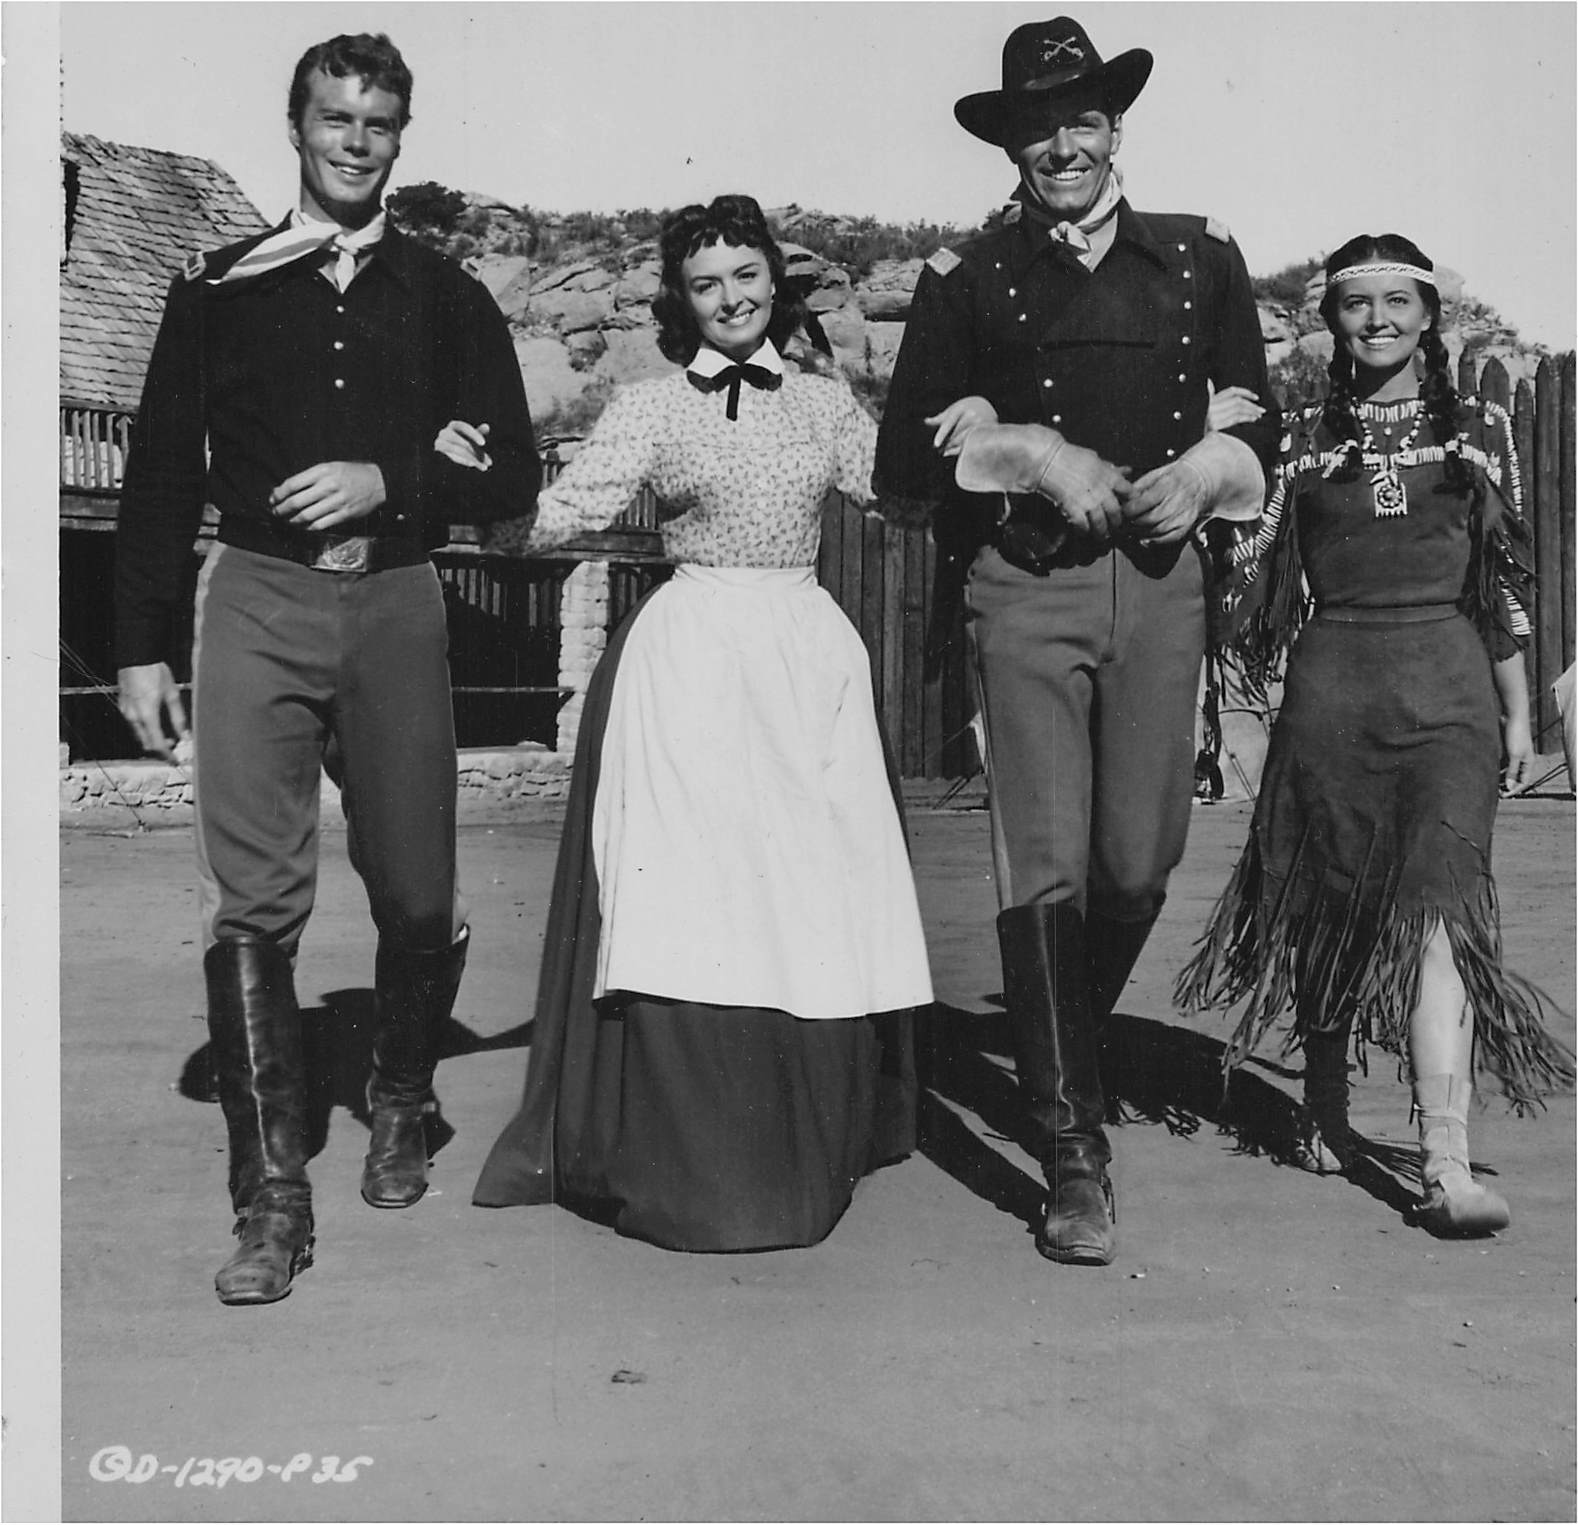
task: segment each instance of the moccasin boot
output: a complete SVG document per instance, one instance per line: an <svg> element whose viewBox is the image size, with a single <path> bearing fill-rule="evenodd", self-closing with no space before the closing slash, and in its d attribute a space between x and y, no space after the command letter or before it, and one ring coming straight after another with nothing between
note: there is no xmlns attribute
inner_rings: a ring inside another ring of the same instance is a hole
<svg viewBox="0 0 1578 1525"><path fill-rule="evenodd" d="M1472 1178L1467 1139L1467 1114L1473 1087L1467 1077L1444 1074L1416 1078L1413 1091L1419 1126L1422 1199L1418 1217L1422 1226L1441 1237L1466 1237L1486 1235L1505 1229L1510 1222L1510 1210L1504 1198Z"/></svg>
<svg viewBox="0 0 1578 1525"><path fill-rule="evenodd" d="M1349 1085L1348 1044L1351 1021L1330 1032L1308 1032L1303 1041L1305 1067L1299 1137L1292 1158L1299 1167L1317 1174L1340 1174L1352 1165L1357 1153L1349 1121Z"/></svg>

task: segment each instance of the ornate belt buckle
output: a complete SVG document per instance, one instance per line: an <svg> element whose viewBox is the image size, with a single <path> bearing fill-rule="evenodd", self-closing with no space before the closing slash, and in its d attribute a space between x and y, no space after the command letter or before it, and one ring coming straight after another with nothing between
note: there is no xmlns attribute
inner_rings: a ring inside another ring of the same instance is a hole
<svg viewBox="0 0 1578 1525"><path fill-rule="evenodd" d="M1056 509L1044 500L1016 495L1010 499L1011 506L1009 514L999 527L997 541L998 552L1011 564L1036 576L1048 576L1054 565L1056 557L1068 537L1068 527Z"/></svg>
<svg viewBox="0 0 1578 1525"><path fill-rule="evenodd" d="M373 538L365 535L356 536L327 534L310 564L313 569L337 572L366 572L372 562Z"/></svg>

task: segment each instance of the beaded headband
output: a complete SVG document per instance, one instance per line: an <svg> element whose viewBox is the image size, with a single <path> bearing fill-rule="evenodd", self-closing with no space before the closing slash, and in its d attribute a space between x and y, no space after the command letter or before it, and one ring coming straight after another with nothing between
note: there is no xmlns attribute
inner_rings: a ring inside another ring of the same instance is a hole
<svg viewBox="0 0 1578 1525"><path fill-rule="evenodd" d="M1397 262L1374 262L1350 266L1336 272L1326 279L1327 290L1342 280L1366 276L1402 276L1435 287L1436 283L1432 272L1412 264Z"/></svg>

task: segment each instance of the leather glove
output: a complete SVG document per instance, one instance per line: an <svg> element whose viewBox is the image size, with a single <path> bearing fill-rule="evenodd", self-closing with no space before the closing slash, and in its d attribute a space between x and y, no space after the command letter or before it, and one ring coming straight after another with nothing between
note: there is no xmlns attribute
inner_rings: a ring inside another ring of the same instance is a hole
<svg viewBox="0 0 1578 1525"><path fill-rule="evenodd" d="M1055 431L1036 424L981 424L970 429L956 464L955 479L964 490L1034 493L1053 501L1070 526L1105 542L1122 522L1123 504L1130 490L1125 468L1114 467L1091 450L1071 444Z"/></svg>
<svg viewBox="0 0 1578 1525"><path fill-rule="evenodd" d="M1131 529L1144 544L1168 544L1182 539L1207 517L1240 521L1259 516L1264 499L1265 477L1253 450L1240 440L1221 433L1209 434L1175 461L1149 472L1136 482L1124 510Z"/></svg>

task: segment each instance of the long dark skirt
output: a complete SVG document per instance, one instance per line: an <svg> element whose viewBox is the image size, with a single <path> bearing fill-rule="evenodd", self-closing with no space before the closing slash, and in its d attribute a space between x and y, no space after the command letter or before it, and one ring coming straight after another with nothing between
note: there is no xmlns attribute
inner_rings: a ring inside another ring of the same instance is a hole
<svg viewBox="0 0 1578 1525"><path fill-rule="evenodd" d="M604 726L621 649L641 610L640 605L612 639L589 688L581 722L567 815L555 873L523 1101L493 1147L473 1194L478 1206L506 1206L556 1202L628 1235L674 1249L698 1251L762 1250L814 1244L826 1236L847 1207L860 1177L914 1149L915 1087L910 1013L885 1013L862 1018L801 1020L785 1012L716 1007L618 992L593 1002L600 921L590 830Z"/></svg>
<svg viewBox="0 0 1578 1525"><path fill-rule="evenodd" d="M1230 1064L1247 1056L1282 1016L1294 1015L1284 1046L1353 1021L1361 1056L1366 1042L1405 1058L1424 943L1444 924L1475 1020L1475 1068L1521 1108L1573 1077L1572 1056L1548 1032L1541 1015L1549 997L1502 966L1499 913L1489 864L1501 756L1497 701L1486 651L1469 621L1450 613L1425 623L1357 622L1318 617L1303 631L1290 661L1283 701L1268 751L1249 842L1194 958L1179 979L1178 998L1186 1008L1246 1004L1227 1053Z"/></svg>

